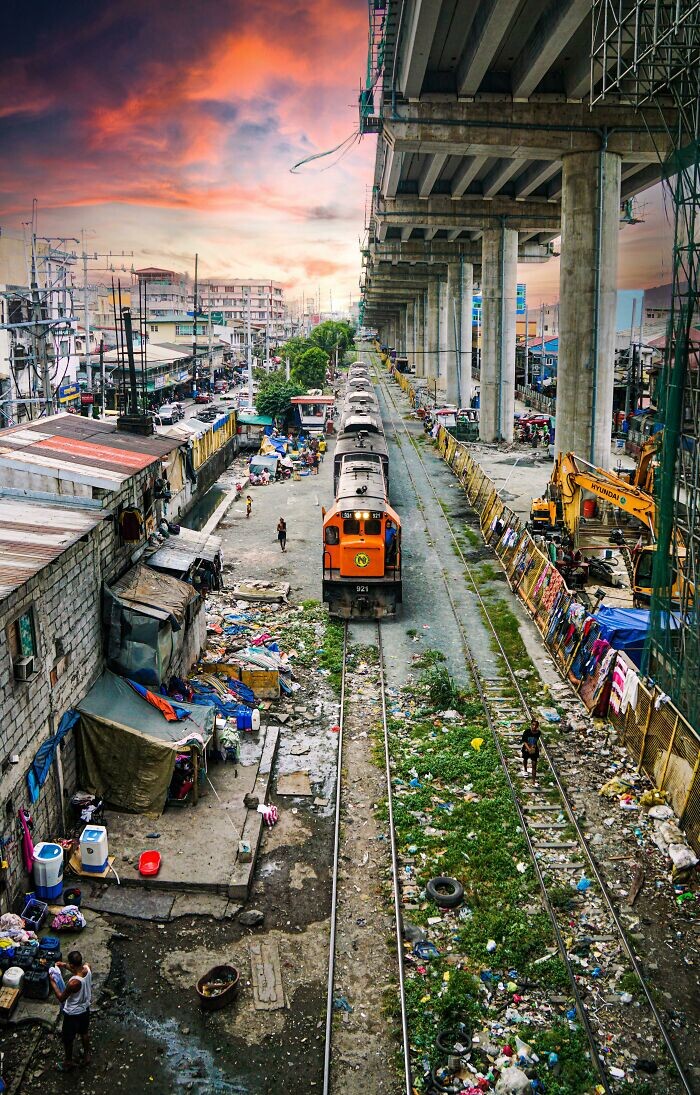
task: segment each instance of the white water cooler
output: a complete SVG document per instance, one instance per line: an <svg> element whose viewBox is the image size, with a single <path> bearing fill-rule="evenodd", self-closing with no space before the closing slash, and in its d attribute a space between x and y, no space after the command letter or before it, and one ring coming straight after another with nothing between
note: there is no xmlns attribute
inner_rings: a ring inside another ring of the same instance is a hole
<svg viewBox="0 0 700 1095"><path fill-rule="evenodd" d="M103 873L108 867L108 844L107 831L104 826L88 825L83 831L80 840L80 849L81 865L83 870L90 873Z"/></svg>
<svg viewBox="0 0 700 1095"><path fill-rule="evenodd" d="M64 860L62 848L57 844L46 842L40 842L34 847L33 866L33 872L35 893L37 898L44 901L49 901L53 900L61 895L63 886L63 874Z"/></svg>

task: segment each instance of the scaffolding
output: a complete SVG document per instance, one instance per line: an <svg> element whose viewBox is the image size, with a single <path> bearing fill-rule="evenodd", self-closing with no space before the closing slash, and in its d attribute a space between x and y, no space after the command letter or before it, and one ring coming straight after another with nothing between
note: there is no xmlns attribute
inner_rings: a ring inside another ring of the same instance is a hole
<svg viewBox="0 0 700 1095"><path fill-rule="evenodd" d="M665 191L671 200L674 220L672 305L657 396L658 421L663 427L661 466L655 488L658 513L657 544L652 578L651 623L645 654L645 670L681 709L695 728L700 730L700 609L696 597L700 564L700 336L696 326L700 325L700 0L593 0L591 71L591 105L612 99L635 106L656 105L669 139L661 156Z"/></svg>

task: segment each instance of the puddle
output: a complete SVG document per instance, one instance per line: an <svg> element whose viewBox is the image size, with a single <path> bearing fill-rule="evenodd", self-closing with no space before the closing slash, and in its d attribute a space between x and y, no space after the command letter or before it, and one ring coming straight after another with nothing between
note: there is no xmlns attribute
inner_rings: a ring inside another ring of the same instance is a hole
<svg viewBox="0 0 700 1095"><path fill-rule="evenodd" d="M167 1062L172 1071L172 1078L174 1089L185 1089L206 1095L250 1095L252 1089L240 1080L227 1079L223 1071L217 1064L213 1053L200 1044L195 1049L191 1032L184 1036L175 1020L165 1020L161 1021L142 1015L138 1019L148 1035L164 1044Z"/></svg>

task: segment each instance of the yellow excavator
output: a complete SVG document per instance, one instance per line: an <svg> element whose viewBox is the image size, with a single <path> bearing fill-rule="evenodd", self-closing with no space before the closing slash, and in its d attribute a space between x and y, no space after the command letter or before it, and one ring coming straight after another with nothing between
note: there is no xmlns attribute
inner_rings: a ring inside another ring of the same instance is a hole
<svg viewBox="0 0 700 1095"><path fill-rule="evenodd" d="M658 448L658 435L644 446L647 451L629 480L579 459L572 453L560 453L555 460L555 466L544 496L533 500L530 516L531 531L550 537L556 533L568 535L570 543L577 544L584 499L583 491L593 495L637 519L650 535L652 543L633 548L630 572L634 605L646 605L650 601L652 589L652 577L655 548L656 509L653 495L639 485L653 483L653 458ZM680 604L681 586L685 578L674 571L672 578L672 601ZM677 542L676 554L681 562L685 557L685 548L676 532Z"/></svg>

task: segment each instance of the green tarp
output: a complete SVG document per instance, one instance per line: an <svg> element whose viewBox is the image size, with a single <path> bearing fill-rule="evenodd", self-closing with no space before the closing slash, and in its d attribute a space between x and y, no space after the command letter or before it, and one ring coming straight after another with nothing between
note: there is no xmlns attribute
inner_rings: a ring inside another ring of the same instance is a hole
<svg viewBox="0 0 700 1095"><path fill-rule="evenodd" d="M169 723L160 712L135 692L124 679L106 670L77 707L80 716L78 756L81 786L102 796L109 805L117 809L139 813L160 813L164 807L179 744L195 744L201 749L214 732L214 708L178 702L178 706L188 710L191 718Z"/></svg>

